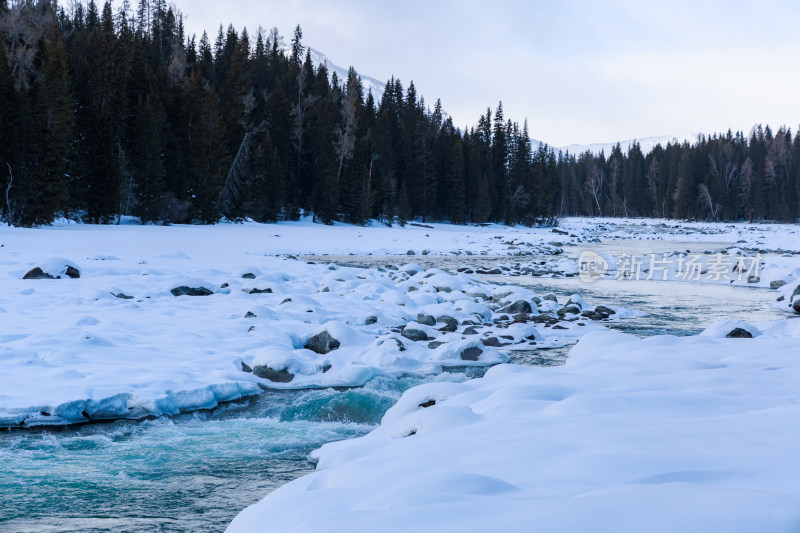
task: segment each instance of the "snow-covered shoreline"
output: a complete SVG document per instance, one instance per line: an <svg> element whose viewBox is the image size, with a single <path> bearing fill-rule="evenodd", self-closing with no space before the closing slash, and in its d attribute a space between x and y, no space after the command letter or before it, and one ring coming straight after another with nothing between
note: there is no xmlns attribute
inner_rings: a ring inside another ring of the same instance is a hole
<svg viewBox="0 0 800 533"><path fill-rule="evenodd" d="M397 270L343 268L325 264L308 264L286 254L299 254L309 246L324 249L330 232L350 243L369 238L371 250L392 235L401 236L389 251L404 255L405 239L418 240L425 227L375 228L371 237L363 237L365 228L346 226L330 228L303 222L273 225L220 225L209 227L122 227L70 225L32 230L0 228L1 259L0 330L0 427L25 427L174 414L211 407L257 393L263 389L357 386L376 376L437 373L450 366L488 366L508 360L501 349L523 346L553 347L573 342L582 334L601 327L596 320L614 320L580 300L560 314L566 303L545 299L526 289L502 287L465 275L422 269L410 262ZM444 227L441 245L454 239L469 239L472 231L493 246L497 229ZM341 346L333 350L311 346L311 340L324 333ZM79 277L65 275L69 266Z"/></svg>
<svg viewBox="0 0 800 533"><path fill-rule="evenodd" d="M661 336L643 339L615 332L596 332L581 338L563 367L543 368L502 365L490 369L484 378L458 384L427 384L409 390L385 416L380 427L364 437L327 444L312 454L318 464L315 472L282 487L239 514L226 531L233 533L263 531L407 531L410 524L418 531L666 531L790 532L800 527L800 463L796 451L800 441L797 386L800 370L796 349L800 319L759 325L753 339L724 338L726 330L738 325L729 323L696 337Z"/></svg>

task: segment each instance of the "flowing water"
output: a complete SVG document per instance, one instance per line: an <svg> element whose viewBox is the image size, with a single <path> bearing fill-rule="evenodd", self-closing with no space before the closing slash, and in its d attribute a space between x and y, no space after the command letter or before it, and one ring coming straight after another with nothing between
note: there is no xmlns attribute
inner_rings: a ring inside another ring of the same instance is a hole
<svg viewBox="0 0 800 533"><path fill-rule="evenodd" d="M425 378L376 378L361 388L279 392L269 392L207 412L135 422L125 421L74 428L0 432L0 532L145 532L222 531L238 511L285 483L314 469L307 459L309 452L327 442L359 436L371 430L406 389L430 380L463 380L474 376L455 373ZM767 307L775 293L761 289L669 282L604 280L587 285L576 278L489 277L493 282L521 284L541 294L554 293L562 303L570 294L579 293L591 303L634 308L647 314L608 325L641 336L664 334L691 335L715 321L736 318L750 321L776 319L786 316ZM564 363L569 349L511 352L513 363L547 366ZM450 270L467 262L467 258L432 258L414 258L418 263ZM382 259L336 258L338 263L368 266L382 265ZM509 262L505 259L480 258L483 266L495 261ZM396 264L410 258L396 258Z"/></svg>
<svg viewBox="0 0 800 533"><path fill-rule="evenodd" d="M375 378L362 388L269 392L207 412L141 421L121 421L73 428L0 432L0 532L221 532L240 509L255 502L279 486L314 469L307 459L309 452L327 442L360 436L374 427L405 390L427 380L461 381L468 378L460 373L427 378Z"/></svg>

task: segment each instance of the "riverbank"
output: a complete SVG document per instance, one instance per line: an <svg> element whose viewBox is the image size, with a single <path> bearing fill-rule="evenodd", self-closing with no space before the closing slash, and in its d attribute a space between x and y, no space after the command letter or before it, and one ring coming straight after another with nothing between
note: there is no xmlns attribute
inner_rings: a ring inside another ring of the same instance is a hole
<svg viewBox="0 0 800 533"><path fill-rule="evenodd" d="M313 453L317 471L284 486L241 513L228 528L229 533L264 531L264 526L285 531L407 531L410 524L418 531L525 531L532 526L545 531L665 531L792 532L800 526L800 493L796 481L800 470L797 390L800 366L796 351L800 320L758 324L760 331L742 323L713 328L704 335L692 337L659 336L643 339L615 332L595 332L580 339L564 366L545 369L503 365L490 369L484 378L459 384L428 384L409 390L384 417L380 427L362 438L328 444ZM755 338L724 338L738 326L755 332Z"/></svg>
<svg viewBox="0 0 800 533"><path fill-rule="evenodd" d="M68 225L37 229L2 228L0 235L3 253L0 274L5 290L0 295L0 358L4 371L0 381L0 427L35 427L165 415L207 409L270 389L360 386L376 376L431 375L452 367L489 366L508 360L505 348L562 346L624 314L613 305L601 314L583 300L557 302L520 287L502 288L471 276L418 267L406 253L404 239L419 240L428 227L384 228L326 227L305 222L271 225L234 225L166 227ZM391 250L408 260L399 266L364 269L303 261L285 252L323 246L332 232L349 244L371 230L370 249L376 246L374 235L399 241ZM435 242L466 239L474 229L486 245L510 246L493 237L499 228L440 227ZM555 252L551 245L541 244L548 257Z"/></svg>

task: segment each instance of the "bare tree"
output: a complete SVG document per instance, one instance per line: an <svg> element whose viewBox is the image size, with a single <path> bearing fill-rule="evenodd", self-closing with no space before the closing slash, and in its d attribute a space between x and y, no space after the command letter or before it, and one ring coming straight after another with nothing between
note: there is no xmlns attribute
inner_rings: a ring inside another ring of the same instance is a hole
<svg viewBox="0 0 800 533"><path fill-rule="evenodd" d="M519 184L511 196L510 199L513 221L518 223L520 219L518 212L519 209L523 209L529 205L530 201L530 196L523 184Z"/></svg>
<svg viewBox="0 0 800 533"><path fill-rule="evenodd" d="M602 216L602 210L600 200L602 193L603 183L604 179L603 172L597 167L596 163L592 163L589 172L586 183L587 189L595 201L598 211L599 216Z"/></svg>
<svg viewBox="0 0 800 533"><path fill-rule="evenodd" d="M12 3L11 9L0 19L0 34L7 36L9 42L8 53L8 61L12 71L17 89L27 90L36 77L42 75L41 69L37 69L36 60L39 53L38 45L46 38L56 22L50 2L39 1L25 1Z"/></svg>
<svg viewBox="0 0 800 533"><path fill-rule="evenodd" d="M313 105L318 98L317 96L310 96L306 93L305 88L308 78L309 71L304 64L299 66L297 77L297 83L298 89L297 100L292 106L291 114L293 119L292 140L294 146L297 153L296 170L296 175L299 175L303 157L304 143L306 124L306 114L311 105Z"/></svg>
<svg viewBox="0 0 800 533"><path fill-rule="evenodd" d="M698 187L698 191L700 196L700 200L702 205L709 210L709 219L713 221L717 220L719 211L721 206L714 203L712 197L708 188L705 183L701 183Z"/></svg>
<svg viewBox="0 0 800 533"><path fill-rule="evenodd" d="M336 136L336 150L339 160L336 182L337 186L340 182L343 168L345 161L352 157L355 143L355 137L357 122L356 112L358 99L360 95L360 81L357 77L354 70L351 68L348 78L344 103L342 110L343 122Z"/></svg>
<svg viewBox="0 0 800 533"><path fill-rule="evenodd" d="M251 149L252 139L251 133L247 132L244 136L236 156L233 161L226 177L225 183L220 193L220 205L224 214L229 214L231 209L236 201L239 197L246 163L249 158Z"/></svg>
<svg viewBox="0 0 800 533"><path fill-rule="evenodd" d="M13 174L11 165L8 163L6 163L8 167L9 173L9 181L5 193L6 207L6 211L5 220L9 225L13 225L14 220L13 213L10 202L10 192L13 186Z"/></svg>
<svg viewBox="0 0 800 533"><path fill-rule="evenodd" d="M764 175L767 183L771 183L775 178L784 173L789 161L791 153L786 141L785 134L780 130L771 142L768 151L765 161L765 171Z"/></svg>

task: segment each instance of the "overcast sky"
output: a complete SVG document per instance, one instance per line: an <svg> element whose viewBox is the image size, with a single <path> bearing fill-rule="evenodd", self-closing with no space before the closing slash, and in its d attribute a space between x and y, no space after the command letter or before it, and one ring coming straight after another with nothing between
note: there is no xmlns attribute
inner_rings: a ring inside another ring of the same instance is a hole
<svg viewBox="0 0 800 533"><path fill-rule="evenodd" d="M354 66L359 73L383 80L395 75L407 86L411 79L430 105L439 98L458 126L474 125L479 115L502 100L507 120L529 121L531 136L557 146L575 143L606 142L659 135L740 130L748 132L755 122L797 129L800 119L800 2L751 0L589 1L464 1L408 0L387 2L370 0L176 0L186 17L187 31L200 33L206 28L213 42L219 24L247 27L252 35L260 25L267 29L277 26L288 42L296 23L303 28L304 44L324 52L332 62L343 67Z"/></svg>

